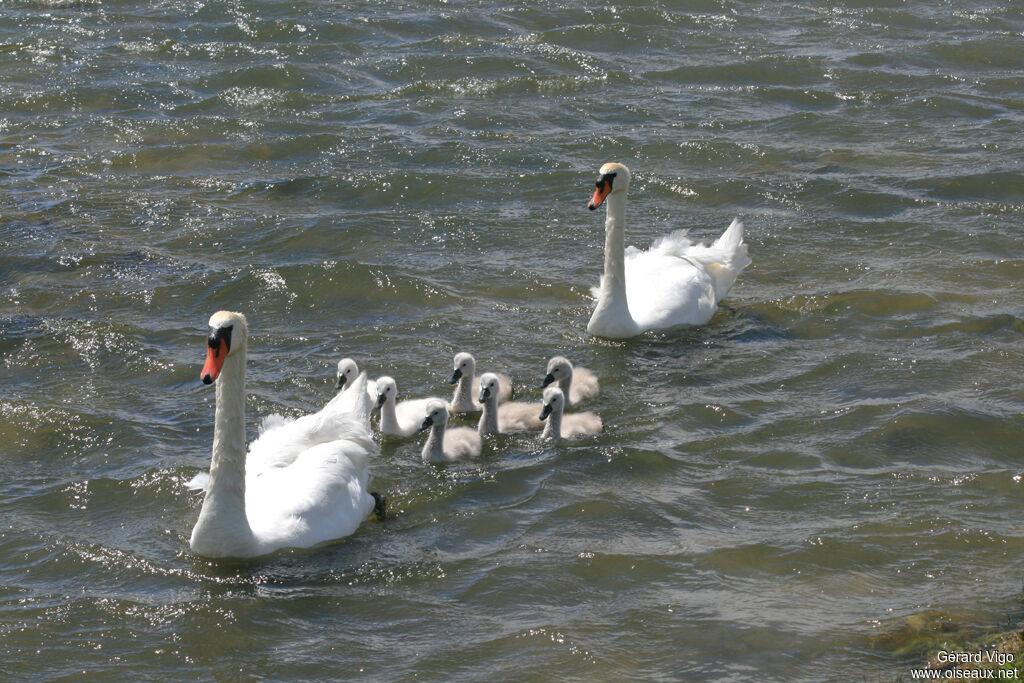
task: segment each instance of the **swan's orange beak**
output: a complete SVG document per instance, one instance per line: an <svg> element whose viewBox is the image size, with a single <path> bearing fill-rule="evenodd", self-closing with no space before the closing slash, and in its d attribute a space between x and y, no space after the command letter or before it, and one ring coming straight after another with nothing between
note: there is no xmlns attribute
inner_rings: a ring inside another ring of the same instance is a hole
<svg viewBox="0 0 1024 683"><path fill-rule="evenodd" d="M588 210L594 210L600 206L611 192L612 188L611 183L602 180L597 182L597 188L593 196L588 205Z"/></svg>
<svg viewBox="0 0 1024 683"><path fill-rule="evenodd" d="M224 363L228 350L228 346L225 339L211 339L208 345L206 359L203 367L201 371L201 379L204 384L210 384L218 378Z"/></svg>

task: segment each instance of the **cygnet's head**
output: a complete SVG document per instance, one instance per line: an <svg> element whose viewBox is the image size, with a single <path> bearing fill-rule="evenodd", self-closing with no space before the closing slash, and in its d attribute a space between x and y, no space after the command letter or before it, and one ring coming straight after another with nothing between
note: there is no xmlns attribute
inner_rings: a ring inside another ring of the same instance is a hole
<svg viewBox="0 0 1024 683"><path fill-rule="evenodd" d="M499 381L497 376L493 373L486 373L480 377L480 387L481 391L478 401L485 404L491 396L497 396L499 392Z"/></svg>
<svg viewBox="0 0 1024 683"><path fill-rule="evenodd" d="M245 317L240 313L224 311L219 311L210 318L206 360L201 371L201 379L204 384L209 384L215 381L219 376L226 358L245 349L247 340L247 325Z"/></svg>
<svg viewBox="0 0 1024 683"><path fill-rule="evenodd" d="M566 378L571 378L573 373L573 367L571 362L565 357L557 356L551 358L547 365L547 373L541 386L543 388L556 381L560 381Z"/></svg>
<svg viewBox="0 0 1024 683"><path fill-rule="evenodd" d="M471 354L465 352L461 352L455 355L453 364L454 370L450 380L450 384L455 385L464 376L473 377L475 373L475 360Z"/></svg>
<svg viewBox="0 0 1024 683"><path fill-rule="evenodd" d="M347 383L352 381L359 376L359 372L358 367L354 360L350 358L344 358L337 363L337 381L336 390L340 390L344 388Z"/></svg>
<svg viewBox="0 0 1024 683"><path fill-rule="evenodd" d="M627 167L619 163L606 163L599 169L599 177L596 183L596 190L588 205L589 210L594 210L600 206L610 194L625 193L629 186L631 175Z"/></svg>
<svg viewBox="0 0 1024 683"><path fill-rule="evenodd" d="M376 407L379 408L390 399L393 403L397 398L397 385L394 379L388 376L383 376L376 380L377 396Z"/></svg>
<svg viewBox="0 0 1024 683"><path fill-rule="evenodd" d="M448 414L447 405L441 400L434 399L429 401L426 405L425 410L426 413L425 418L419 430L421 431L428 429L435 425L446 426L448 419Z"/></svg>
<svg viewBox="0 0 1024 683"><path fill-rule="evenodd" d="M554 412L559 413L564 409L565 398L563 393L559 387L549 387L543 393L543 405L540 417L541 421L545 419Z"/></svg>

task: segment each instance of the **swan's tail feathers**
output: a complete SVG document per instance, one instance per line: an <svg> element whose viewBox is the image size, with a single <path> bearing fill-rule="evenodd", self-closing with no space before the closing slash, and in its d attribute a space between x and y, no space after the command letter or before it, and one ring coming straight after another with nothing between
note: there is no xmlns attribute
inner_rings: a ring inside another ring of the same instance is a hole
<svg viewBox="0 0 1024 683"><path fill-rule="evenodd" d="M715 242L709 247L692 249L692 257L704 264L715 279L715 298L720 301L728 294L742 270L751 263L746 244L743 239L743 224L737 217Z"/></svg>

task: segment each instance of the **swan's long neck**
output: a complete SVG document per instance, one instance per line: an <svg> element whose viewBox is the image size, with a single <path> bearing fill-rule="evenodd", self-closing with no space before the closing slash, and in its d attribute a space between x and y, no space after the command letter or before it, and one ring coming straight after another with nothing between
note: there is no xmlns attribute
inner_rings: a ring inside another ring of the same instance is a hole
<svg viewBox="0 0 1024 683"><path fill-rule="evenodd" d="M478 405L473 401L472 390L475 383L475 373L462 374L458 382L453 396L452 405L452 409L460 412L475 411L478 409Z"/></svg>
<svg viewBox="0 0 1024 683"><path fill-rule="evenodd" d="M588 331L594 334L615 337L627 337L637 333L638 328L629 311L626 291L624 235L626 196L624 192L610 194L606 201L606 231L604 273L602 278L598 303L588 325Z"/></svg>
<svg viewBox="0 0 1024 683"><path fill-rule="evenodd" d="M492 392L482 406L482 413L478 425L478 433L482 436L486 434L499 432L498 409L498 398L497 393Z"/></svg>
<svg viewBox="0 0 1024 683"><path fill-rule="evenodd" d="M435 423L431 428L426 442L422 451L422 459L429 461L441 461L445 460L443 446L445 426L437 423Z"/></svg>
<svg viewBox="0 0 1024 683"><path fill-rule="evenodd" d="M389 396L385 401L381 409L381 424L380 422L381 431L385 433L394 433L399 431L399 427L396 410L396 402L394 396Z"/></svg>
<svg viewBox="0 0 1024 683"><path fill-rule="evenodd" d="M625 265L624 234L626 199L625 194L611 194L607 200L605 231L606 229L604 276L602 283L602 296L621 297L625 302Z"/></svg>
<svg viewBox="0 0 1024 683"><path fill-rule="evenodd" d="M246 454L245 431L245 351L244 346L226 359L216 384L216 402L213 447L209 483L199 518L193 530L191 546L203 555L222 556L242 555L255 542L246 516L245 501L245 472Z"/></svg>
<svg viewBox="0 0 1024 683"><path fill-rule="evenodd" d="M563 412L561 409L554 409L545 420L545 425L540 438L557 440L561 438L561 427Z"/></svg>
<svg viewBox="0 0 1024 683"><path fill-rule="evenodd" d="M570 406L570 389L572 382L572 376L571 371L567 376L559 380L558 384L564 396L566 407Z"/></svg>

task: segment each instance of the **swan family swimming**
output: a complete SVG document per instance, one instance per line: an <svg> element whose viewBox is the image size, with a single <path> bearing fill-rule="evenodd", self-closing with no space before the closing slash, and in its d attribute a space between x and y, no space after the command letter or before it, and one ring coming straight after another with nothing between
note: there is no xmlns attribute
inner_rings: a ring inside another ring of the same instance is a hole
<svg viewBox="0 0 1024 683"><path fill-rule="evenodd" d="M481 457L488 434L518 432L539 433L530 437L552 442L598 434L604 429L600 417L592 412L565 412L601 395L598 377L562 355L551 358L545 369L540 402L512 401L512 383L508 376L488 370L478 377L475 358L465 351L455 355L449 384L456 386L450 402L434 397L398 401L398 383L387 374L372 382L350 357L337 362L335 395L320 411L291 420L273 414L263 420L258 438L245 448L245 381L248 328L245 316L221 310L210 318L206 360L200 375L204 384L216 383L213 447L208 477L199 477L206 492L190 541L192 551L210 558L253 558L286 548L305 548L349 536L375 511L382 512L382 498L369 490L371 458L378 453L370 419L372 410L380 409L379 430L383 438L407 439L429 430L420 453L424 462L441 463ZM680 231L659 239L647 252L624 246L626 194L632 177L623 164L602 165L589 209L606 204L604 274L593 292L597 303L586 329L594 337L629 338L647 331L707 323L749 262L741 223L736 219L712 245L694 244ZM452 418L480 413L475 427L448 425Z"/></svg>

